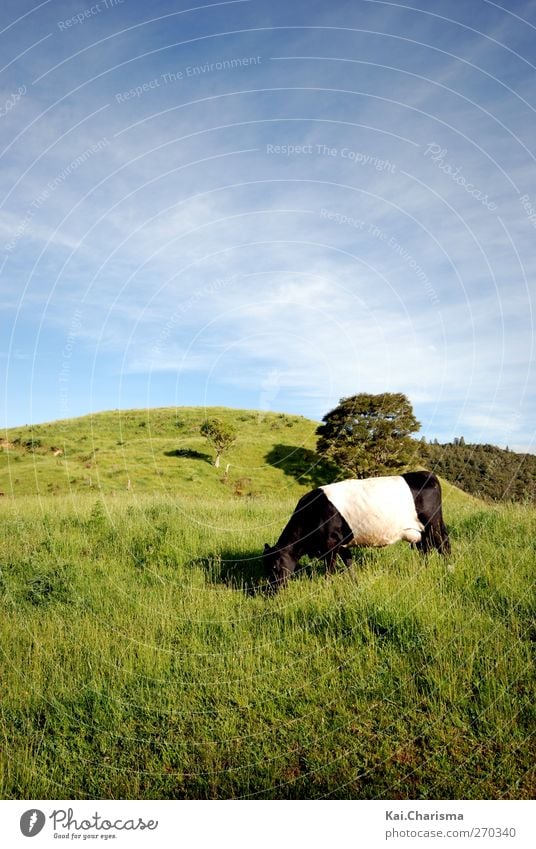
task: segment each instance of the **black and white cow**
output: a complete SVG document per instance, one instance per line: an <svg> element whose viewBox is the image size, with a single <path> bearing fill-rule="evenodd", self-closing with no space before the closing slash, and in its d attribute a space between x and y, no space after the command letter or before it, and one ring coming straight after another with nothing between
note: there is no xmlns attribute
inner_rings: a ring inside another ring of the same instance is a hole
<svg viewBox="0 0 536 849"><path fill-rule="evenodd" d="M328 570L333 570L338 554L348 567L351 563L350 546L385 546L405 539L424 554L434 549L443 554L451 552L448 533L443 520L440 485L436 476L427 470L392 476L346 480L317 488L301 498L275 546L265 545L263 559L268 578L273 588L283 586L303 555L324 558Z"/></svg>

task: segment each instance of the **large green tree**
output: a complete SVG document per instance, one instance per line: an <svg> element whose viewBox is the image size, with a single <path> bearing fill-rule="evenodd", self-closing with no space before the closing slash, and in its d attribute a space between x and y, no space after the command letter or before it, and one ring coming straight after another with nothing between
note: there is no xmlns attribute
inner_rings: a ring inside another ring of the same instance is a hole
<svg viewBox="0 0 536 849"><path fill-rule="evenodd" d="M324 416L322 425L317 428L317 451L320 455L333 461L340 469L354 477L362 478L373 475L396 474L410 463L416 452L415 444L410 435L420 430L420 424L414 415L411 403L405 395L400 393L373 394L361 393L341 400L338 406Z"/></svg>

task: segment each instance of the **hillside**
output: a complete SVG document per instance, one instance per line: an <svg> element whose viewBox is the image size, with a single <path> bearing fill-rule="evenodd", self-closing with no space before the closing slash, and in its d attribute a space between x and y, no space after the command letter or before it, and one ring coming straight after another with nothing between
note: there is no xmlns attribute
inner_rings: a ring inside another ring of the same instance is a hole
<svg viewBox="0 0 536 849"><path fill-rule="evenodd" d="M337 475L336 468L318 460L315 454L317 423L301 416L224 408L191 408L185 407L110 411L39 425L16 427L4 432L0 444L0 492L7 496L88 493L118 494L124 492L210 498L277 495L292 498L317 485L333 480ZM415 442L415 466L428 467L466 493L488 500L536 501L536 457L486 445L465 444L463 440L450 444ZM235 445L224 455L220 470L213 467L213 451L198 429L207 416L233 424L239 434Z"/></svg>
<svg viewBox="0 0 536 849"><path fill-rule="evenodd" d="M125 492L183 495L209 497L270 495L276 493L294 496L330 478L328 469L314 457L316 423L300 416L223 408L161 408L145 410L119 410L38 425L13 428L3 433L0 454L0 490L4 495L57 494L92 492L114 493ZM236 443L223 458L220 470L213 467L213 451L199 432L199 427L208 415L234 424L238 434ZM226 479L225 468L230 463Z"/></svg>

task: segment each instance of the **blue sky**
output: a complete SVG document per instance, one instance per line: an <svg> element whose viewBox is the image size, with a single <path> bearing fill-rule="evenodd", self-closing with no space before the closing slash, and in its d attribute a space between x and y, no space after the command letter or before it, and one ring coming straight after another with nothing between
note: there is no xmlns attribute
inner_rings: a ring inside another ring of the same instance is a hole
<svg viewBox="0 0 536 849"><path fill-rule="evenodd" d="M426 436L444 441L463 434L466 439L534 451L533 301L536 266L536 6L535 2L405 3L356 0L345 2L239 0L207 4L107 0L71 2L3 2L1 12L0 139L1 159L0 256L1 312L0 424L6 426L64 418L104 409L171 405L222 405L299 413L318 420L343 397L358 392L400 391L409 395Z"/></svg>

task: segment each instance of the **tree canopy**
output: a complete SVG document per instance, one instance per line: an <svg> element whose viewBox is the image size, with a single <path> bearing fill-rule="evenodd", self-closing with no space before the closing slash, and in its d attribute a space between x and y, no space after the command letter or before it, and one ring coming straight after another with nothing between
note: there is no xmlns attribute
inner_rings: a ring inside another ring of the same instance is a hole
<svg viewBox="0 0 536 849"><path fill-rule="evenodd" d="M467 444L461 436L452 443L439 444L437 440L420 448L423 464L465 491L481 498L497 501L509 500L536 503L536 455L519 453L487 444Z"/></svg>
<svg viewBox="0 0 536 849"><path fill-rule="evenodd" d="M318 427L316 433L318 437L317 448L318 453L334 462L344 472L360 478L378 474L397 474L410 463L416 452L416 446L410 435L420 430L420 424L414 415L411 403L405 395L400 393L373 394L361 393L347 398L342 398L338 406L324 416L322 425Z"/></svg>

